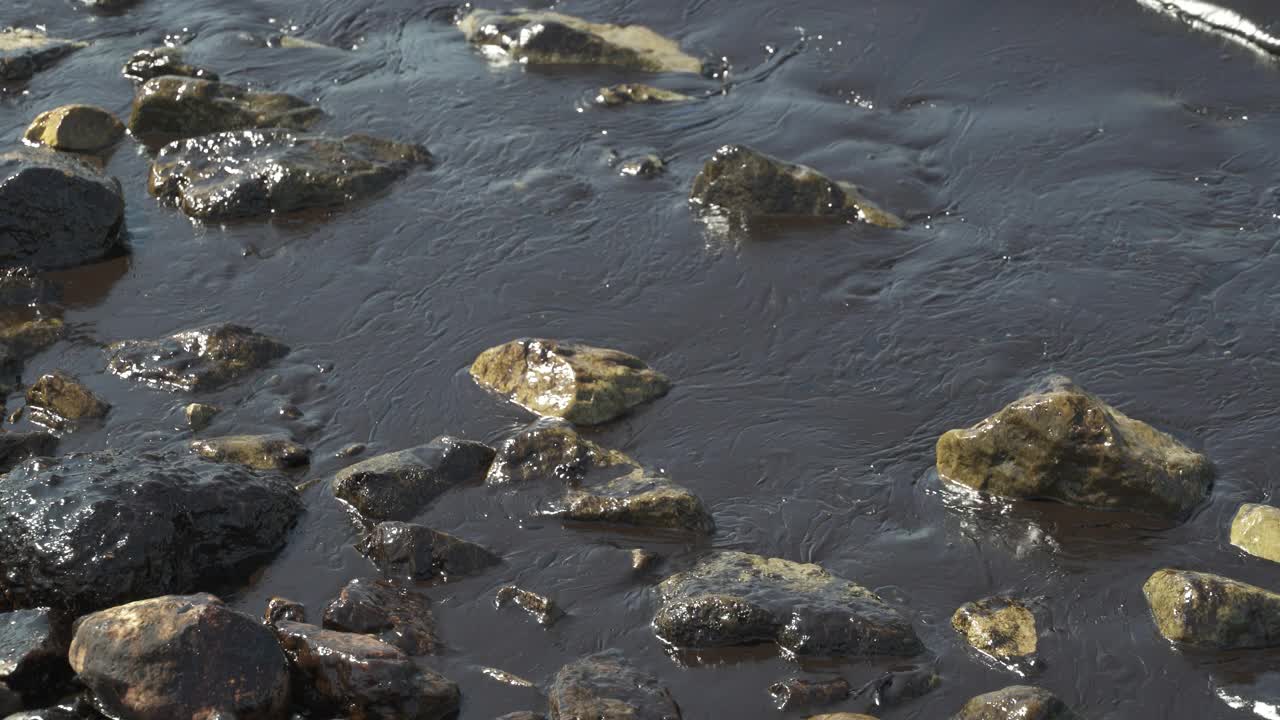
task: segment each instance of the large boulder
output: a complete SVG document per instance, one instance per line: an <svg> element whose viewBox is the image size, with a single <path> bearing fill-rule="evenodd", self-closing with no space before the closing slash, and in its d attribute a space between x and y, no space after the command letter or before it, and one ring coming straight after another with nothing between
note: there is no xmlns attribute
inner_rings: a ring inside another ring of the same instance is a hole
<svg viewBox="0 0 1280 720"><path fill-rule="evenodd" d="M1174 519L1185 516L1204 499L1213 479L1210 462L1168 435L1126 415L1068 382L1056 378L1046 391L1027 395L971 428L952 430L941 436L936 448L938 472L943 478L994 495L1011 498L1048 499L1091 508L1130 511Z"/></svg>
<svg viewBox="0 0 1280 720"><path fill-rule="evenodd" d="M539 415L559 417L577 425L600 425L623 415L638 406L666 394L672 385L665 376L651 369L640 359L620 351L552 340L525 338L484 350L469 369L473 379L480 385Z"/></svg>
<svg viewBox="0 0 1280 720"><path fill-rule="evenodd" d="M289 665L271 629L252 617L231 609L211 594L164 596L103 610L83 617L77 623L68 658L80 681L95 693L97 703L108 715L136 720L171 720L175 718L243 718L247 720L277 720L285 717L290 695Z"/></svg>
<svg viewBox="0 0 1280 720"><path fill-rule="evenodd" d="M1172 569L1163 569L1154 573L1142 587L1158 630L1167 640L1189 646L1215 650L1280 647L1280 594L1238 581L1213 574Z"/></svg>
<svg viewBox="0 0 1280 720"><path fill-rule="evenodd" d="M912 656L924 649L909 620L899 611L868 590L815 565L733 551L714 552L691 569L670 576L658 586L659 606L653 624L659 639L679 649L713 648L775 642L791 655L833 657Z"/></svg>
<svg viewBox="0 0 1280 720"><path fill-rule="evenodd" d="M61 151L93 153L107 149L116 144L124 135L125 128L116 117L108 111L95 106L75 104L58 107L40 114L27 129L24 137L29 142Z"/></svg>
<svg viewBox="0 0 1280 720"><path fill-rule="evenodd" d="M161 388L191 392L216 390L288 354L289 348L275 340L243 326L232 324L214 324L181 332L155 340L130 340L114 343L107 348L110 354L108 370L122 378L138 380Z"/></svg>
<svg viewBox="0 0 1280 720"><path fill-rule="evenodd" d="M507 438L499 445L485 480L488 485L516 484L539 481L555 481L570 485L580 483L600 471L609 471L610 476L625 474L640 467L635 461L620 452L605 448L581 436L571 424L557 418L541 418Z"/></svg>
<svg viewBox="0 0 1280 720"><path fill-rule="evenodd" d="M348 583L324 611L323 627L337 631L370 635L411 655L425 655L435 652L439 644L435 631L435 623L427 597L415 591L407 584L368 578L357 578Z"/></svg>
<svg viewBox="0 0 1280 720"><path fill-rule="evenodd" d="M210 70L189 64L184 61L182 52L179 48L164 47L136 51L122 68L122 75L136 83L140 84L157 77L166 76L181 76L213 81L219 80L218 75Z"/></svg>
<svg viewBox="0 0 1280 720"><path fill-rule="evenodd" d="M1022 662L1031 660L1036 653L1038 641L1035 613L1026 604L1014 598L1003 596L993 596L962 605L952 616L951 623L954 629L963 636L970 645L983 654L1000 661Z"/></svg>
<svg viewBox="0 0 1280 720"><path fill-rule="evenodd" d="M493 449L481 443L442 435L426 445L373 457L344 469L335 476L332 486L335 496L351 505L366 520L373 522L388 520L410 520L441 494L454 487L482 480L494 455Z"/></svg>
<svg viewBox="0 0 1280 720"><path fill-rule="evenodd" d="M904 227L902 220L868 200L857 186L846 182L833 181L812 168L783 161L742 145L727 145L718 149L695 178L690 192L690 202L700 213L724 217L738 224L761 218L826 218L849 221L855 220L890 229Z"/></svg>
<svg viewBox="0 0 1280 720"><path fill-rule="evenodd" d="M687 489L661 476L640 469L623 476L598 485L571 489L549 513L569 520L583 522L599 522L710 535L715 526L711 514L707 511L700 498Z"/></svg>
<svg viewBox="0 0 1280 720"><path fill-rule="evenodd" d="M121 234L124 218L124 200L119 182L75 157L44 148L21 148L0 154L0 229L0 264L23 264L42 270L62 269L95 262L124 253L125 248Z"/></svg>
<svg viewBox="0 0 1280 720"><path fill-rule="evenodd" d="M984 694L973 698L964 705L960 712L953 716L952 720L1078 720L1078 716L1062 701L1050 692L1041 688L1030 686L1011 686L1000 690Z"/></svg>
<svg viewBox="0 0 1280 720"><path fill-rule="evenodd" d="M171 456L143 453L98 452L28 460L0 478L0 538L0 603L21 607L48 605L78 614L163 593L187 592L228 582L239 582L280 548L302 506L295 488L282 476L256 473L242 467L209 463L187 455Z"/></svg>
<svg viewBox="0 0 1280 720"><path fill-rule="evenodd" d="M27 81L37 72L45 69L76 50L87 47L87 43L73 41L49 37L44 33L30 29L9 27L0 31L0 83L13 83Z"/></svg>
<svg viewBox="0 0 1280 720"><path fill-rule="evenodd" d="M207 79L166 75L147 80L137 89L128 125L131 133L149 145L158 145L175 140L231 131L265 128L284 128L304 130L313 125L324 115L321 111L300 98L280 93L256 92L239 86Z"/></svg>
<svg viewBox="0 0 1280 720"><path fill-rule="evenodd" d="M72 673L67 661L68 641L63 623L53 616L47 607L0 614L0 695L6 689L21 696L29 703L54 699Z"/></svg>
<svg viewBox="0 0 1280 720"><path fill-rule="evenodd" d="M501 559L491 551L479 545L421 525L387 520L378 524L357 544L357 549L387 577L414 580L427 580L439 577L447 580L459 576L470 575L500 563Z"/></svg>
<svg viewBox="0 0 1280 720"><path fill-rule="evenodd" d="M1280 562L1280 508L1268 505L1252 504L1242 504L1233 519L1230 530L1230 543L1251 555L1275 562Z"/></svg>
<svg viewBox="0 0 1280 720"><path fill-rule="evenodd" d="M85 421L102 420L112 407L102 400L73 376L62 371L55 371L39 377L27 390L26 403L33 420L48 427L59 429L72 426Z"/></svg>
<svg viewBox="0 0 1280 720"><path fill-rule="evenodd" d="M228 436L195 440L190 445L197 455L216 462L233 463L260 470L285 470L307 465L310 460L310 450L282 434Z"/></svg>
<svg viewBox="0 0 1280 720"><path fill-rule="evenodd" d="M551 720L679 720L682 714L670 693L657 678L639 670L626 661L618 651L604 651L568 664L557 672L548 691L548 701Z"/></svg>

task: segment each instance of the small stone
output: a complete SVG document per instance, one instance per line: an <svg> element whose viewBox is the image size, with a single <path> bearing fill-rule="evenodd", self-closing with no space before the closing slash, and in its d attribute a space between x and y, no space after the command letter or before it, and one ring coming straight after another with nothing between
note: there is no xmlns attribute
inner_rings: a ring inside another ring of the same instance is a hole
<svg viewBox="0 0 1280 720"><path fill-rule="evenodd" d="M560 503L548 512L568 520L583 522L599 522L685 532L695 534L709 534L714 531L714 521L700 499L689 490L662 477L639 469L625 476L600 485L570 490Z"/></svg>
<svg viewBox="0 0 1280 720"><path fill-rule="evenodd" d="M1280 595L1252 585L1213 574L1171 569L1162 569L1153 574L1142 587L1158 630L1168 640L1185 645L1215 650L1280 647Z"/></svg>
<svg viewBox="0 0 1280 720"><path fill-rule="evenodd" d="M658 155L650 154L645 156L626 161L619 166L619 174L626 177L654 178L664 173L667 165Z"/></svg>
<svg viewBox="0 0 1280 720"><path fill-rule="evenodd" d="M1041 688L1029 686L1011 686L1000 690L975 697L966 703L959 713L953 716L952 720L1079 720L1078 716L1064 703L1050 692Z"/></svg>
<svg viewBox="0 0 1280 720"><path fill-rule="evenodd" d="M501 559L491 551L481 546L421 525L391 521L380 523L357 545L357 549L379 568L388 577L417 580L428 580L438 576L444 579L473 574L500 563Z"/></svg>
<svg viewBox="0 0 1280 720"><path fill-rule="evenodd" d="M437 497L453 487L480 482L494 457L494 450L483 444L442 435L426 445L373 457L339 471L333 481L333 495L349 504L365 519L371 522L411 519Z"/></svg>
<svg viewBox="0 0 1280 720"><path fill-rule="evenodd" d="M923 696L935 690L942 682L935 663L927 662L919 665L900 665L890 669L871 681L865 684L853 694L860 699L864 710L877 709L883 711Z"/></svg>
<svg viewBox="0 0 1280 720"><path fill-rule="evenodd" d="M48 608L0 613L0 688L19 693L26 702L37 702L54 698L72 674L66 658L68 642Z"/></svg>
<svg viewBox="0 0 1280 720"><path fill-rule="evenodd" d="M370 635L411 655L427 655L437 651L439 644L435 631L435 624L428 600L424 595L414 592L406 585L385 580L358 578L348 583L337 597L324 610L323 627L333 630Z"/></svg>
<svg viewBox="0 0 1280 720"><path fill-rule="evenodd" d="M546 715L540 713L529 711L520 711L502 715L496 720L546 720Z"/></svg>
<svg viewBox="0 0 1280 720"><path fill-rule="evenodd" d="M626 661L618 651L605 651L587 657L564 666L555 676L548 693L551 720L617 719L636 720L680 720L680 711L670 693L656 677L642 672Z"/></svg>
<svg viewBox="0 0 1280 720"><path fill-rule="evenodd" d="M291 420L296 420L303 417L303 413L301 409L290 403L285 403L277 406L277 413L280 417Z"/></svg>
<svg viewBox="0 0 1280 720"><path fill-rule="evenodd" d="M1016 661L1029 659L1035 654L1037 646L1036 618L1030 609L1020 601L1009 597L998 596L967 603L960 607L952 616L952 625L975 649L995 659Z"/></svg>
<svg viewBox="0 0 1280 720"><path fill-rule="evenodd" d="M114 343L107 348L110 354L108 370L124 379L132 379L166 389L191 392L215 390L266 366L289 353L289 348L273 339L243 326L232 324L215 324L181 332L156 340L129 340Z"/></svg>
<svg viewBox="0 0 1280 720"><path fill-rule="evenodd" d="M83 105L66 105L43 113L34 120L25 133L25 139L32 144L43 145L55 150L91 153L104 150L116 144L124 135L125 129L118 119L108 111L95 106Z"/></svg>
<svg viewBox="0 0 1280 720"><path fill-rule="evenodd" d="M849 698L852 688L845 678L835 678L823 680L810 680L799 678L793 678L770 685L769 692L774 700L775 708L785 711L800 708L834 704Z"/></svg>
<svg viewBox="0 0 1280 720"><path fill-rule="evenodd" d="M342 447L335 453L335 457L344 458L356 457L362 454L367 450L367 446L362 443L352 443Z"/></svg>
<svg viewBox="0 0 1280 720"><path fill-rule="evenodd" d="M136 51L123 68L122 73L125 77L139 84L156 77L165 76L181 76L213 81L219 80L218 75L210 70L188 64L183 61L183 54L180 49L168 47Z"/></svg>
<svg viewBox="0 0 1280 720"><path fill-rule="evenodd" d="M633 549L631 552L631 563L632 569L638 572L643 572L652 568L661 558L655 553L644 549Z"/></svg>
<svg viewBox="0 0 1280 720"><path fill-rule="evenodd" d="M487 677L501 683L512 687L529 688L537 688L536 684L530 681L498 668L484 667L480 671Z"/></svg>
<svg viewBox="0 0 1280 720"><path fill-rule="evenodd" d="M259 470L287 470L309 464L310 450L282 435L241 435L193 440L190 445L196 454L211 461L225 463L235 463Z"/></svg>
<svg viewBox="0 0 1280 720"><path fill-rule="evenodd" d="M304 604L279 596L275 596L269 599L264 614L264 622L269 625L274 625L280 622L285 621L306 623L306 610Z"/></svg>
<svg viewBox="0 0 1280 720"><path fill-rule="evenodd" d="M106 416L112 406L99 398L73 376L59 370L40 377L27 389L26 400L33 421L51 428L60 429L89 420L100 420Z"/></svg>
<svg viewBox="0 0 1280 720"><path fill-rule="evenodd" d="M225 132L266 128L285 128L304 131L324 117L322 111L299 98L281 93L255 92L236 85L205 79L175 76L161 76L145 81L137 91L128 125L131 133L148 145L158 146L171 141Z"/></svg>
<svg viewBox="0 0 1280 720"><path fill-rule="evenodd" d="M184 407L183 411L188 424L192 431L197 432L204 430L211 424L215 416L221 412L221 408L214 405L203 403L190 403Z"/></svg>
<svg viewBox="0 0 1280 720"><path fill-rule="evenodd" d="M0 432L0 473L6 473L29 458L44 456L53 456L56 452L59 441L57 437L47 432L41 431L33 432Z"/></svg>
<svg viewBox="0 0 1280 720"><path fill-rule="evenodd" d="M615 107L627 104L650 104L683 102L691 99L689 96L676 92L638 83L624 83L606 87L600 88L595 98L596 104L609 107Z"/></svg>
<svg viewBox="0 0 1280 720"><path fill-rule="evenodd" d="M1275 562L1280 562L1280 508L1257 504L1243 504L1236 513L1230 529L1230 543L1251 555Z"/></svg>
<svg viewBox="0 0 1280 720"><path fill-rule="evenodd" d="M522 589L514 585L508 585L500 588L495 595L495 607L501 608L509 604L514 604L524 610L540 624L546 626L553 624L556 620L564 614L559 608L557 604L548 597Z"/></svg>
<svg viewBox="0 0 1280 720"><path fill-rule="evenodd" d="M21 82L28 80L37 72L45 69L76 50L87 47L87 43L53 38L34 30L10 27L0 30L0 82L8 83Z"/></svg>

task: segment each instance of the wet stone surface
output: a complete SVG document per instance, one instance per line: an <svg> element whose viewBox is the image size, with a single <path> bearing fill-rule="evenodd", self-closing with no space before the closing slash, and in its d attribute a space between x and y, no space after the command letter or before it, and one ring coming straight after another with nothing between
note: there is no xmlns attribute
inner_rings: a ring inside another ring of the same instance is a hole
<svg viewBox="0 0 1280 720"><path fill-rule="evenodd" d="M965 704L959 712L953 716L953 720L1079 720L1078 716L1062 701L1050 692L1041 688L1029 686L1011 686L1000 690L975 697Z"/></svg>
<svg viewBox="0 0 1280 720"><path fill-rule="evenodd" d="M70 374L59 371L40 376L28 389L26 395L26 404L33 418L40 424L53 428L61 429L85 421L100 420L106 417L111 407Z"/></svg>
<svg viewBox="0 0 1280 720"><path fill-rule="evenodd" d="M282 435L240 435L201 439L191 442L192 450L201 457L215 462L240 464L256 470L287 470L307 465L310 460L310 450Z"/></svg>
<svg viewBox="0 0 1280 720"><path fill-rule="evenodd" d="M1230 530L1230 543L1253 556L1280 563L1280 508L1268 505L1250 504L1243 504L1234 516Z"/></svg>
<svg viewBox="0 0 1280 720"><path fill-rule="evenodd" d="M769 686L769 692L773 699L775 707L784 711L835 704L843 701L849 697L852 689L848 681L843 678L833 678L821 680L811 680L799 678L792 678Z"/></svg>
<svg viewBox="0 0 1280 720"><path fill-rule="evenodd" d="M269 599L264 614L264 623L272 625L284 621L304 623L308 620L305 606L298 602L282 597L277 596Z"/></svg>
<svg viewBox="0 0 1280 720"><path fill-rule="evenodd" d="M440 578L446 579L478 573L501 562L501 558L488 549L449 534L416 524L393 521L377 523L356 547L387 577L417 580Z"/></svg>
<svg viewBox="0 0 1280 720"><path fill-rule="evenodd" d="M225 323L208 325L155 340L128 340L115 343L108 347L109 359L108 370L122 378L135 380L166 389L191 392L215 390L265 367L288 354L290 348L273 339L244 326Z"/></svg>
<svg viewBox="0 0 1280 720"><path fill-rule="evenodd" d="M323 627L333 630L370 635L411 655L427 655L437 651L440 643L436 635L435 624L428 598L412 588L410 584L372 578L357 578L348 583L339 594L324 610Z"/></svg>
<svg viewBox="0 0 1280 720"><path fill-rule="evenodd" d="M335 476L332 487L335 496L348 503L367 521L410 520L438 496L453 488L481 481L494 456L493 449L480 443L442 435L426 445L373 457L344 469Z"/></svg>
<svg viewBox="0 0 1280 720"><path fill-rule="evenodd" d="M152 49L140 50L133 54L122 69L122 74L127 78L137 83L142 83L157 77L166 76L179 76L214 81L220 80L218 75L210 70L184 62L182 50L166 46Z"/></svg>
<svg viewBox="0 0 1280 720"><path fill-rule="evenodd" d="M661 104L688 101L690 97L681 93L639 83L624 83L600 88L595 99L596 104L611 107L615 107L630 104Z"/></svg>
<svg viewBox="0 0 1280 720"><path fill-rule="evenodd" d="M1153 574L1142 587L1158 630L1168 640L1185 645L1215 650L1280 647L1280 594L1236 580L1208 573L1169 569L1162 569Z"/></svg>
<svg viewBox="0 0 1280 720"><path fill-rule="evenodd" d="M665 530L673 530L696 534L711 534L715 527L714 520L700 499L689 490L659 475L638 470L621 477L604 483L572 490L549 512L567 520L583 522L600 522Z"/></svg>
<svg viewBox="0 0 1280 720"><path fill-rule="evenodd" d="M513 585L507 585L498 589L495 595L494 604L498 608L514 605L530 615L538 623L548 627L565 614L554 601L548 597Z"/></svg>
<svg viewBox="0 0 1280 720"><path fill-rule="evenodd" d="M86 43L50 37L34 29L8 27L0 30L0 82L5 83L21 82L30 79L35 73L48 68L59 60L73 52L86 46Z"/></svg>
<svg viewBox="0 0 1280 720"><path fill-rule="evenodd" d="M96 106L80 105L67 105L41 113L26 130L25 139L29 142L62 151L90 153L105 150L120 141L124 135L125 127L110 112Z"/></svg>
<svg viewBox="0 0 1280 720"><path fill-rule="evenodd" d="M68 640L61 627L62 623L45 608L0 613L0 691L5 688L23 698L28 704L51 699L64 687L71 674L66 658Z"/></svg>
<svg viewBox="0 0 1280 720"><path fill-rule="evenodd" d="M601 471L607 473L606 477L623 473L639 467L632 459L619 452L607 449L583 437L568 422L555 418L542 418L511 435L498 446L495 457L486 475L485 484L498 485L553 481L571 485L581 483Z"/></svg>
<svg viewBox="0 0 1280 720"><path fill-rule="evenodd" d="M964 604L954 613L951 620L953 628L965 638L968 643L980 652L998 660L1011 661L1029 661L1036 653L1038 637L1035 614L1028 605L1017 599L1005 596L995 596Z"/></svg>
<svg viewBox="0 0 1280 720"><path fill-rule="evenodd" d="M555 676L547 693L551 720L576 720L584 718L596 718L646 720L679 720L682 714L670 693L657 678L638 669L625 660L618 651L604 651L565 665Z"/></svg>
<svg viewBox="0 0 1280 720"><path fill-rule="evenodd" d="M167 142L217 133L264 128L287 128L293 130L304 130L315 124L323 117L323 113L300 98L281 93L257 92L235 85L207 79L175 76L159 76L146 81L138 88L128 124L131 133L147 144L157 147Z"/></svg>

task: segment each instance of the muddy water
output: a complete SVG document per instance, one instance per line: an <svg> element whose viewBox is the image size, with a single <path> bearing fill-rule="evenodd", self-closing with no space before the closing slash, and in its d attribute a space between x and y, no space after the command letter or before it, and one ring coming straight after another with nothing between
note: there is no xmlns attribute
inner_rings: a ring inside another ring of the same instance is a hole
<svg viewBox="0 0 1280 720"><path fill-rule="evenodd" d="M636 76L602 69L548 71L490 67L419 0L143 0L123 16L95 16L69 0L4 0L0 20L94 43L0 102L0 134L15 141L34 114L64 102L90 102L125 114L133 91L118 69L132 50L185 39L189 58L236 82L294 93L319 103L333 132L360 131L428 145L441 161L368 204L323 218L221 227L195 224L145 194L146 155L126 143L109 163L126 188L132 257L63 276L73 337L28 363L28 379L58 366L79 374L116 408L104 429L67 436L63 449L162 447L181 440L180 398L105 376L99 343L232 319L285 339L295 350L281 366L209 398L228 407L211 432L288 431L316 452L304 479L325 479L346 463L333 453L351 441L393 451L446 432L494 441L530 418L473 387L465 368L480 349L522 335L565 337L631 351L678 381L671 395L601 432L597 439L667 471L707 500L720 526L710 545L820 563L907 605L944 678L932 695L877 713L888 719L949 717L969 696L1023 680L968 654L948 625L959 604L998 591L1045 597L1053 614L1038 682L1095 719L1242 717L1220 695L1274 703L1280 692L1275 654L1198 656L1175 653L1155 633L1139 589L1151 570L1168 565L1210 570L1280 589L1278 567L1243 558L1225 544L1227 524L1240 501L1274 501L1280 420L1278 146L1280 69L1247 49L1125 0L799 0L795 2L576 0L556 8L593 19L648 24L700 55L728 60L731 82L673 77L658 81L707 99L678 106L596 110L582 103L595 87ZM491 665L541 683L568 659L616 646L668 683L688 718L775 717L765 686L792 674L828 674L761 653L670 658L651 633L651 581L631 574L627 548L653 547L676 569L705 549L671 538L613 533L530 518L529 499L475 487L444 497L422 521L504 552L505 566L478 578L429 589L449 652L429 662L463 686L465 720L544 706L536 691L503 686L482 674ZM1179 528L1041 504L978 504L944 490L932 469L936 436L989 414L1049 372L1065 373L1122 408L1208 453L1219 470L1211 501ZM841 226L765 225L748 237L711 234L691 218L683 197L703 158L724 142L742 142L865 185L872 197L912 220L905 232ZM317 611L349 579L372 570L352 548L356 527L320 482L306 493L308 512L280 557L233 598L255 613L272 593L292 596ZM557 598L571 615L548 630L491 603L495 587L513 581ZM667 156L671 171L653 182L621 177L607 164L611 153ZM263 42L282 31L342 49L281 49ZM1267 1L1232 5L1264 29L1280 16ZM868 662L834 668L859 685L885 668Z"/></svg>

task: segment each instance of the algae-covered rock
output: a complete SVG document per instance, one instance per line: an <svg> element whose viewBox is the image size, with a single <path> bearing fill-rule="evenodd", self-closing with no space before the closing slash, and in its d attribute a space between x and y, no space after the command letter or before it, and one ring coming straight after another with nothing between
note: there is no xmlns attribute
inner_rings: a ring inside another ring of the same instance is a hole
<svg viewBox="0 0 1280 720"><path fill-rule="evenodd" d="M665 376L651 369L640 359L620 351L545 339L520 339L483 351L471 366L470 373L477 383L540 415L558 417L578 425L599 425L614 419L641 405L667 393L671 385Z"/></svg>
<svg viewBox="0 0 1280 720"><path fill-rule="evenodd" d="M74 104L63 106L41 113L28 128L24 137L30 143L47 146L53 150L91 153L104 150L116 144L124 136L124 125L108 111L95 106Z"/></svg>
<svg viewBox="0 0 1280 720"><path fill-rule="evenodd" d="M715 529L714 521L699 497L687 489L661 476L640 470L636 470L622 477L597 485L571 490L550 513L573 521L614 523L623 525L709 534Z"/></svg>
<svg viewBox="0 0 1280 720"><path fill-rule="evenodd" d="M551 720L680 720L681 713L670 693L657 678L639 670L626 661L618 651L605 651L568 664L555 675L547 695Z"/></svg>
<svg viewBox="0 0 1280 720"><path fill-rule="evenodd" d="M738 552L715 552L689 570L672 575L658 585L659 607L654 620L655 633L665 642L680 649L712 648L774 642L795 655L832 657L909 656L924 650L910 622L902 613L865 588L828 572L820 566Z"/></svg>
<svg viewBox="0 0 1280 720"><path fill-rule="evenodd" d="M22 82L31 78L35 73L45 69L76 50L87 47L86 43L50 37L41 32L32 29L8 27L0 31L0 83Z"/></svg>
<svg viewBox="0 0 1280 720"><path fill-rule="evenodd" d="M725 217L739 224L758 218L825 218L861 221L884 228L904 228L904 221L865 198L860 189L852 183L833 181L812 168L783 161L742 145L726 145L717 150L694 180L689 201L701 213Z"/></svg>
<svg viewBox="0 0 1280 720"><path fill-rule="evenodd" d="M1176 519L1184 516L1203 500L1213 480L1210 462L1170 436L1124 414L1068 382L1056 379L1047 391L1027 395L971 428L947 431L937 442L937 467L941 477L983 492L1010 498L1049 499L1092 508L1130 511Z"/></svg>
<svg viewBox="0 0 1280 720"><path fill-rule="evenodd" d="M165 47L136 51L126 63L121 72L127 78L139 84L160 76L178 76L196 78L211 81L219 81L219 76L208 69L188 64L184 61L182 52L179 48Z"/></svg>
<svg viewBox="0 0 1280 720"><path fill-rule="evenodd" d="M494 449L480 443L442 435L426 445L373 457L344 469L335 476L332 487L335 496L347 502L367 521L410 520L437 497L453 487L482 480L494 456Z"/></svg>
<svg viewBox="0 0 1280 720"><path fill-rule="evenodd" d="M359 135L335 138L280 129L250 131L217 133L169 144L160 151L151 169L149 188L152 194L175 202L184 213L199 220L216 221L259 218L309 210L327 210L370 198L417 166L430 166L431 156L424 147Z"/></svg>
<svg viewBox="0 0 1280 720"><path fill-rule="evenodd" d="M427 597L415 591L407 584L368 578L357 578L348 583L324 611L323 627L333 630L370 635L411 655L425 655L435 652L439 644L435 631L435 623Z"/></svg>
<svg viewBox="0 0 1280 720"><path fill-rule="evenodd" d="M676 92L640 83L624 83L600 88L595 98L596 104L608 107L614 107L630 104L660 104L681 102L691 100L689 96Z"/></svg>
<svg viewBox="0 0 1280 720"><path fill-rule="evenodd" d="M701 73L703 65L701 61L681 51L679 44L643 26L594 23L556 12L542 11L517 11L509 15L475 8L457 22L469 43L476 46L491 60L535 65L554 64L611 65L651 72Z"/></svg>
<svg viewBox="0 0 1280 720"><path fill-rule="evenodd" d="M124 379L133 379L162 388L181 391L202 392L217 389L268 365L290 352L288 347L247 327L233 324L212 324L155 340L128 340L110 344L108 370Z"/></svg>
<svg viewBox="0 0 1280 720"><path fill-rule="evenodd" d="M106 416L111 406L96 395L74 377L62 371L56 371L41 376L27 390L26 403L34 421L51 428L65 428L87 420L100 420Z"/></svg>
<svg viewBox="0 0 1280 720"><path fill-rule="evenodd" d="M438 577L445 579L472 574L501 563L501 559L493 552L479 545L421 525L387 520L377 524L356 547L367 558L387 577L426 580Z"/></svg>
<svg viewBox="0 0 1280 720"><path fill-rule="evenodd" d="M953 628L965 638L976 650L996 659L1006 661L1021 661L1031 659L1036 653L1038 637L1035 614L1027 605L1016 599L1003 596L995 596L964 604L954 613L951 620Z"/></svg>
<svg viewBox="0 0 1280 720"><path fill-rule="evenodd" d="M197 455L216 462L233 463L260 470L282 470L299 467L308 464L310 460L310 450L282 435L239 435L204 439L193 441L191 447Z"/></svg>
<svg viewBox="0 0 1280 720"><path fill-rule="evenodd" d="M1280 508L1257 504L1243 504L1236 513L1230 529L1230 543L1252 555L1275 562L1280 562Z"/></svg>
<svg viewBox="0 0 1280 720"><path fill-rule="evenodd" d="M974 697L964 705L960 712L953 716L952 720L1079 720L1078 716L1063 702L1049 691L1034 686L1011 686L1000 690Z"/></svg>
<svg viewBox="0 0 1280 720"><path fill-rule="evenodd" d="M607 449L581 436L571 424L556 418L541 418L512 435L500 444L486 476L486 484L495 485L555 480L570 485L580 483L597 471L612 470L621 475L640 467L635 461L618 451Z"/></svg>
<svg viewBox="0 0 1280 720"><path fill-rule="evenodd" d="M1162 569L1153 574L1142 587L1158 630L1167 640L1190 646L1216 650L1275 647L1280 646L1280 594L1238 581L1212 574L1172 569Z"/></svg>
<svg viewBox="0 0 1280 720"><path fill-rule="evenodd" d="M156 146L170 141L229 131L269 128L308 129L324 116L321 111L300 98L281 93L258 92L234 85L206 79L166 75L153 78L143 83L136 93L128 126L132 134L148 145Z"/></svg>

